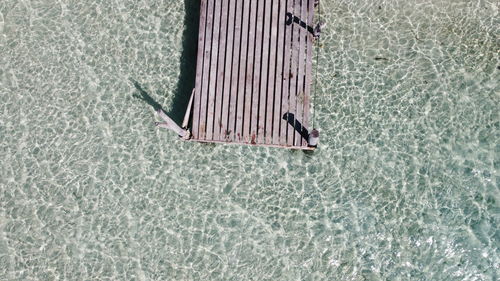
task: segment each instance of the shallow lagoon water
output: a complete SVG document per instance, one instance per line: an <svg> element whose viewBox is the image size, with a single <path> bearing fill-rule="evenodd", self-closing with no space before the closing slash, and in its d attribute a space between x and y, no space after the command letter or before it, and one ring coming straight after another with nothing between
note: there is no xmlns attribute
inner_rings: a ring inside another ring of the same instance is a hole
<svg viewBox="0 0 500 281"><path fill-rule="evenodd" d="M154 128L154 108L135 97L139 92L133 81L178 119L180 114L173 107L184 103L193 74L193 22L197 16L197 1L9 1L0 2L0 280L8 280L344 280L498 280L500 268L499 115L499 5L494 1L366 1L322 1L322 19L327 22L318 51L318 90L314 96L315 126L321 129L321 146L314 154L279 149L185 143L171 133Z"/></svg>

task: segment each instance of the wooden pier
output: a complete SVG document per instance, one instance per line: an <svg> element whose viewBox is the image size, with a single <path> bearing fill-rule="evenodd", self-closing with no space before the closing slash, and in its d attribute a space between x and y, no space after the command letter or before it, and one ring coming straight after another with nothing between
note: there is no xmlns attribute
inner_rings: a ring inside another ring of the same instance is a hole
<svg viewBox="0 0 500 281"><path fill-rule="evenodd" d="M314 0L201 0L197 65L191 124L192 140L201 142L234 143L286 147L300 149L312 149L308 146L309 130L309 116L312 64Z"/></svg>

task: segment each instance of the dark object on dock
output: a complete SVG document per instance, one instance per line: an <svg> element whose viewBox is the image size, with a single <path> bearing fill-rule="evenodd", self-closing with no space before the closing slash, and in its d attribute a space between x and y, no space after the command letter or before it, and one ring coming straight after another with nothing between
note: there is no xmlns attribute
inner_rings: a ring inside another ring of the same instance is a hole
<svg viewBox="0 0 500 281"><path fill-rule="evenodd" d="M326 24L321 22L317 24L312 31L314 38L317 39L320 37L321 31L324 27L325 25Z"/></svg>
<svg viewBox="0 0 500 281"><path fill-rule="evenodd" d="M313 129L309 135L309 137L308 142L310 147L317 147L317 146L319 142L319 131L317 129Z"/></svg>
<svg viewBox="0 0 500 281"><path fill-rule="evenodd" d="M241 1L233 0L201 0L197 68L191 124L192 141L248 144L287 147L301 149L312 149L308 145L309 110L312 74L312 55L314 36L308 27L313 26L315 0L282 0L278 1L256 0ZM300 24L289 24L290 15Z"/></svg>
<svg viewBox="0 0 500 281"><path fill-rule="evenodd" d="M287 13L286 14L286 24L288 25L292 25L290 24L295 23L305 29L312 34L315 39L319 38L321 33L321 29L324 27L324 23L319 23L315 26L307 25L307 23L302 20L298 17L289 12Z"/></svg>

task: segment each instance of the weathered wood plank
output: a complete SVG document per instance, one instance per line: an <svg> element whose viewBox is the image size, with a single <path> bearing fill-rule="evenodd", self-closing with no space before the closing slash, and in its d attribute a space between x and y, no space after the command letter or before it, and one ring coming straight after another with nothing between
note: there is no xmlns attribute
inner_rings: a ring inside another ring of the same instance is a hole
<svg viewBox="0 0 500 281"><path fill-rule="evenodd" d="M278 27L277 42L277 50L276 54L277 58L276 62L275 91L275 97L273 119L273 123L272 144L280 144L280 128L282 117L281 119L282 113L281 112L282 108L281 104L282 100L283 63L284 51L285 30L286 24L285 26L286 0L280 0L278 4L279 5L278 9L277 22Z"/></svg>
<svg viewBox="0 0 500 281"><path fill-rule="evenodd" d="M300 46L298 40L300 32L300 26L292 22L292 36L291 45L292 43L291 51L290 83L289 108L288 112L292 122L293 120L292 116L294 117L296 113L296 96L298 68L299 50ZM295 131L294 124L288 124L287 145L294 145L295 137ZM293 16L300 15L300 0L294 0L293 7Z"/></svg>
<svg viewBox="0 0 500 281"><path fill-rule="evenodd" d="M209 76L208 101L207 113L206 138L208 141L213 139L214 124L215 102L216 98L217 78L217 72L219 49L219 37L221 21L221 0L215 0L214 15L213 21L212 36L212 43L210 61Z"/></svg>
<svg viewBox="0 0 500 281"><path fill-rule="evenodd" d="M221 15L220 28L218 50L217 80L217 84L215 93L216 95L215 105L214 122L214 129L213 140L220 140L221 131L222 125L222 110L224 82L224 75L225 69L227 29L228 19L228 14L229 0L222 0L221 9Z"/></svg>
<svg viewBox="0 0 500 281"><path fill-rule="evenodd" d="M235 141L236 110L239 87L238 88L239 76L240 53L241 45L241 39L242 31L241 33L242 21L242 13L243 1L236 1L236 12L235 17L234 36L233 57L231 79L231 89L230 98L229 117L228 121L229 139L231 141Z"/></svg>
<svg viewBox="0 0 500 281"><path fill-rule="evenodd" d="M314 42L313 35L309 32L307 35L307 50L305 82L304 108L303 120L303 124L306 129L310 132L313 128L309 126L310 108L310 104L312 81L312 58L314 46ZM314 0L308 0L308 8L307 25L311 27L314 26ZM308 146L307 139L303 139L302 146Z"/></svg>
<svg viewBox="0 0 500 281"><path fill-rule="evenodd" d="M207 12L207 0L201 0L200 9L199 35L198 38L197 63L196 75L195 82L195 92L193 110L192 130L193 138L198 139L199 137L199 126L200 110L201 96L202 80L202 76L204 56L205 35L205 31Z"/></svg>
<svg viewBox="0 0 500 281"><path fill-rule="evenodd" d="M299 26L299 35L298 42L294 43L299 45L298 64L297 77L296 100L295 125L295 138L294 145L300 145L302 141L302 134L303 110L304 90L305 66L306 52L305 48L306 46L305 42L307 34L307 27ZM299 17L301 21L307 20L307 0L300 0L300 12Z"/></svg>
<svg viewBox="0 0 500 281"><path fill-rule="evenodd" d="M245 91L244 118L243 119L243 141L247 143L251 143L252 141L250 130L251 121L252 117L252 108L253 92L255 56L255 46L257 15L258 4L258 0L250 0L250 9L249 30L247 60L246 70Z"/></svg>
<svg viewBox="0 0 500 281"><path fill-rule="evenodd" d="M261 77L260 90L259 111L258 128L258 134L257 138L259 143L265 143L265 138L266 106L267 92L269 65L270 38L271 26L271 1L265 1L264 14L263 42L262 59Z"/></svg>
<svg viewBox="0 0 500 281"><path fill-rule="evenodd" d="M223 98L221 124L221 128L220 139L227 141L229 136L229 130L228 124L229 112L231 93L231 79L233 70L232 66L233 58L234 34L235 28L235 21L236 1L230 0L228 4L228 10L226 11L229 15L228 14L227 34L226 57L225 66L224 81Z"/></svg>
<svg viewBox="0 0 500 281"><path fill-rule="evenodd" d="M283 77L282 81L282 105L281 116L279 116L281 124L280 129L280 145L287 145L288 141L288 128L289 126L287 121L283 120L283 116L289 111L290 85L291 69L290 70L291 65L290 61L291 59L292 43L291 43L293 32L293 21L286 23L285 28L284 55ZM287 20L288 20L293 11L293 0L286 0L286 8L285 12L287 15Z"/></svg>
<svg viewBox="0 0 500 281"><path fill-rule="evenodd" d="M250 135L252 144L257 142L258 127L259 113L260 89L260 85L262 76L261 74L262 64L263 36L264 14L264 9L266 0L258 0L258 8L256 26L255 54L254 61L254 68L252 100L251 127L251 131Z"/></svg>
<svg viewBox="0 0 500 281"><path fill-rule="evenodd" d="M206 139L207 118L208 96L209 87L210 83L209 82L210 66L211 60L210 62L212 47L213 16L213 11L214 5L216 0L208 0L207 5L207 20L205 32L206 32L205 46L205 50L204 54L205 58L203 64L203 78L201 94L200 113L199 139Z"/></svg>
<svg viewBox="0 0 500 281"><path fill-rule="evenodd" d="M242 145L261 146L273 148L283 148L293 150L298 150L313 151L316 149L312 147L296 146L287 146L268 144L253 144L241 143L233 142L219 141L213 140L209 141L205 140L199 140L191 139L191 141L193 141L201 143L211 143L228 145Z"/></svg>
<svg viewBox="0 0 500 281"><path fill-rule="evenodd" d="M278 23L279 9L278 0L273 0L271 8L271 13L270 18L272 19L270 23L270 41L269 62L268 79L267 96L266 109L265 132L266 135L265 140L266 143L272 143L273 123L273 119L274 103L275 93L276 77L275 75L276 71L277 43Z"/></svg>
<svg viewBox="0 0 500 281"><path fill-rule="evenodd" d="M244 1L242 16L242 28L241 35L240 58L239 72L238 91L237 103L236 116L236 120L235 139L239 142L243 141L243 121L245 100L247 95L246 88L247 65L248 47L249 28L250 10L250 0Z"/></svg>

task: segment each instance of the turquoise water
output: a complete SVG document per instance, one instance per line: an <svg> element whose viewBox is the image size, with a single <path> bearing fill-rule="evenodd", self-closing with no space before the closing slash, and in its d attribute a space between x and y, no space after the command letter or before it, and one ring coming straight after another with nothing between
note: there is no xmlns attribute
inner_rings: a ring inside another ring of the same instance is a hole
<svg viewBox="0 0 500 281"><path fill-rule="evenodd" d="M179 120L173 104L183 104L192 82L193 40L197 1L146 0L142 1L31 1L5 0L0 3L0 280L449 280L498 280L500 274L499 109L499 5L494 1L472 1L456 0L322 1L322 19L328 22L319 44L318 87L314 103L315 126L321 129L321 146L314 154L279 149L185 143L169 132L154 128L154 108L137 97L140 88Z"/></svg>

